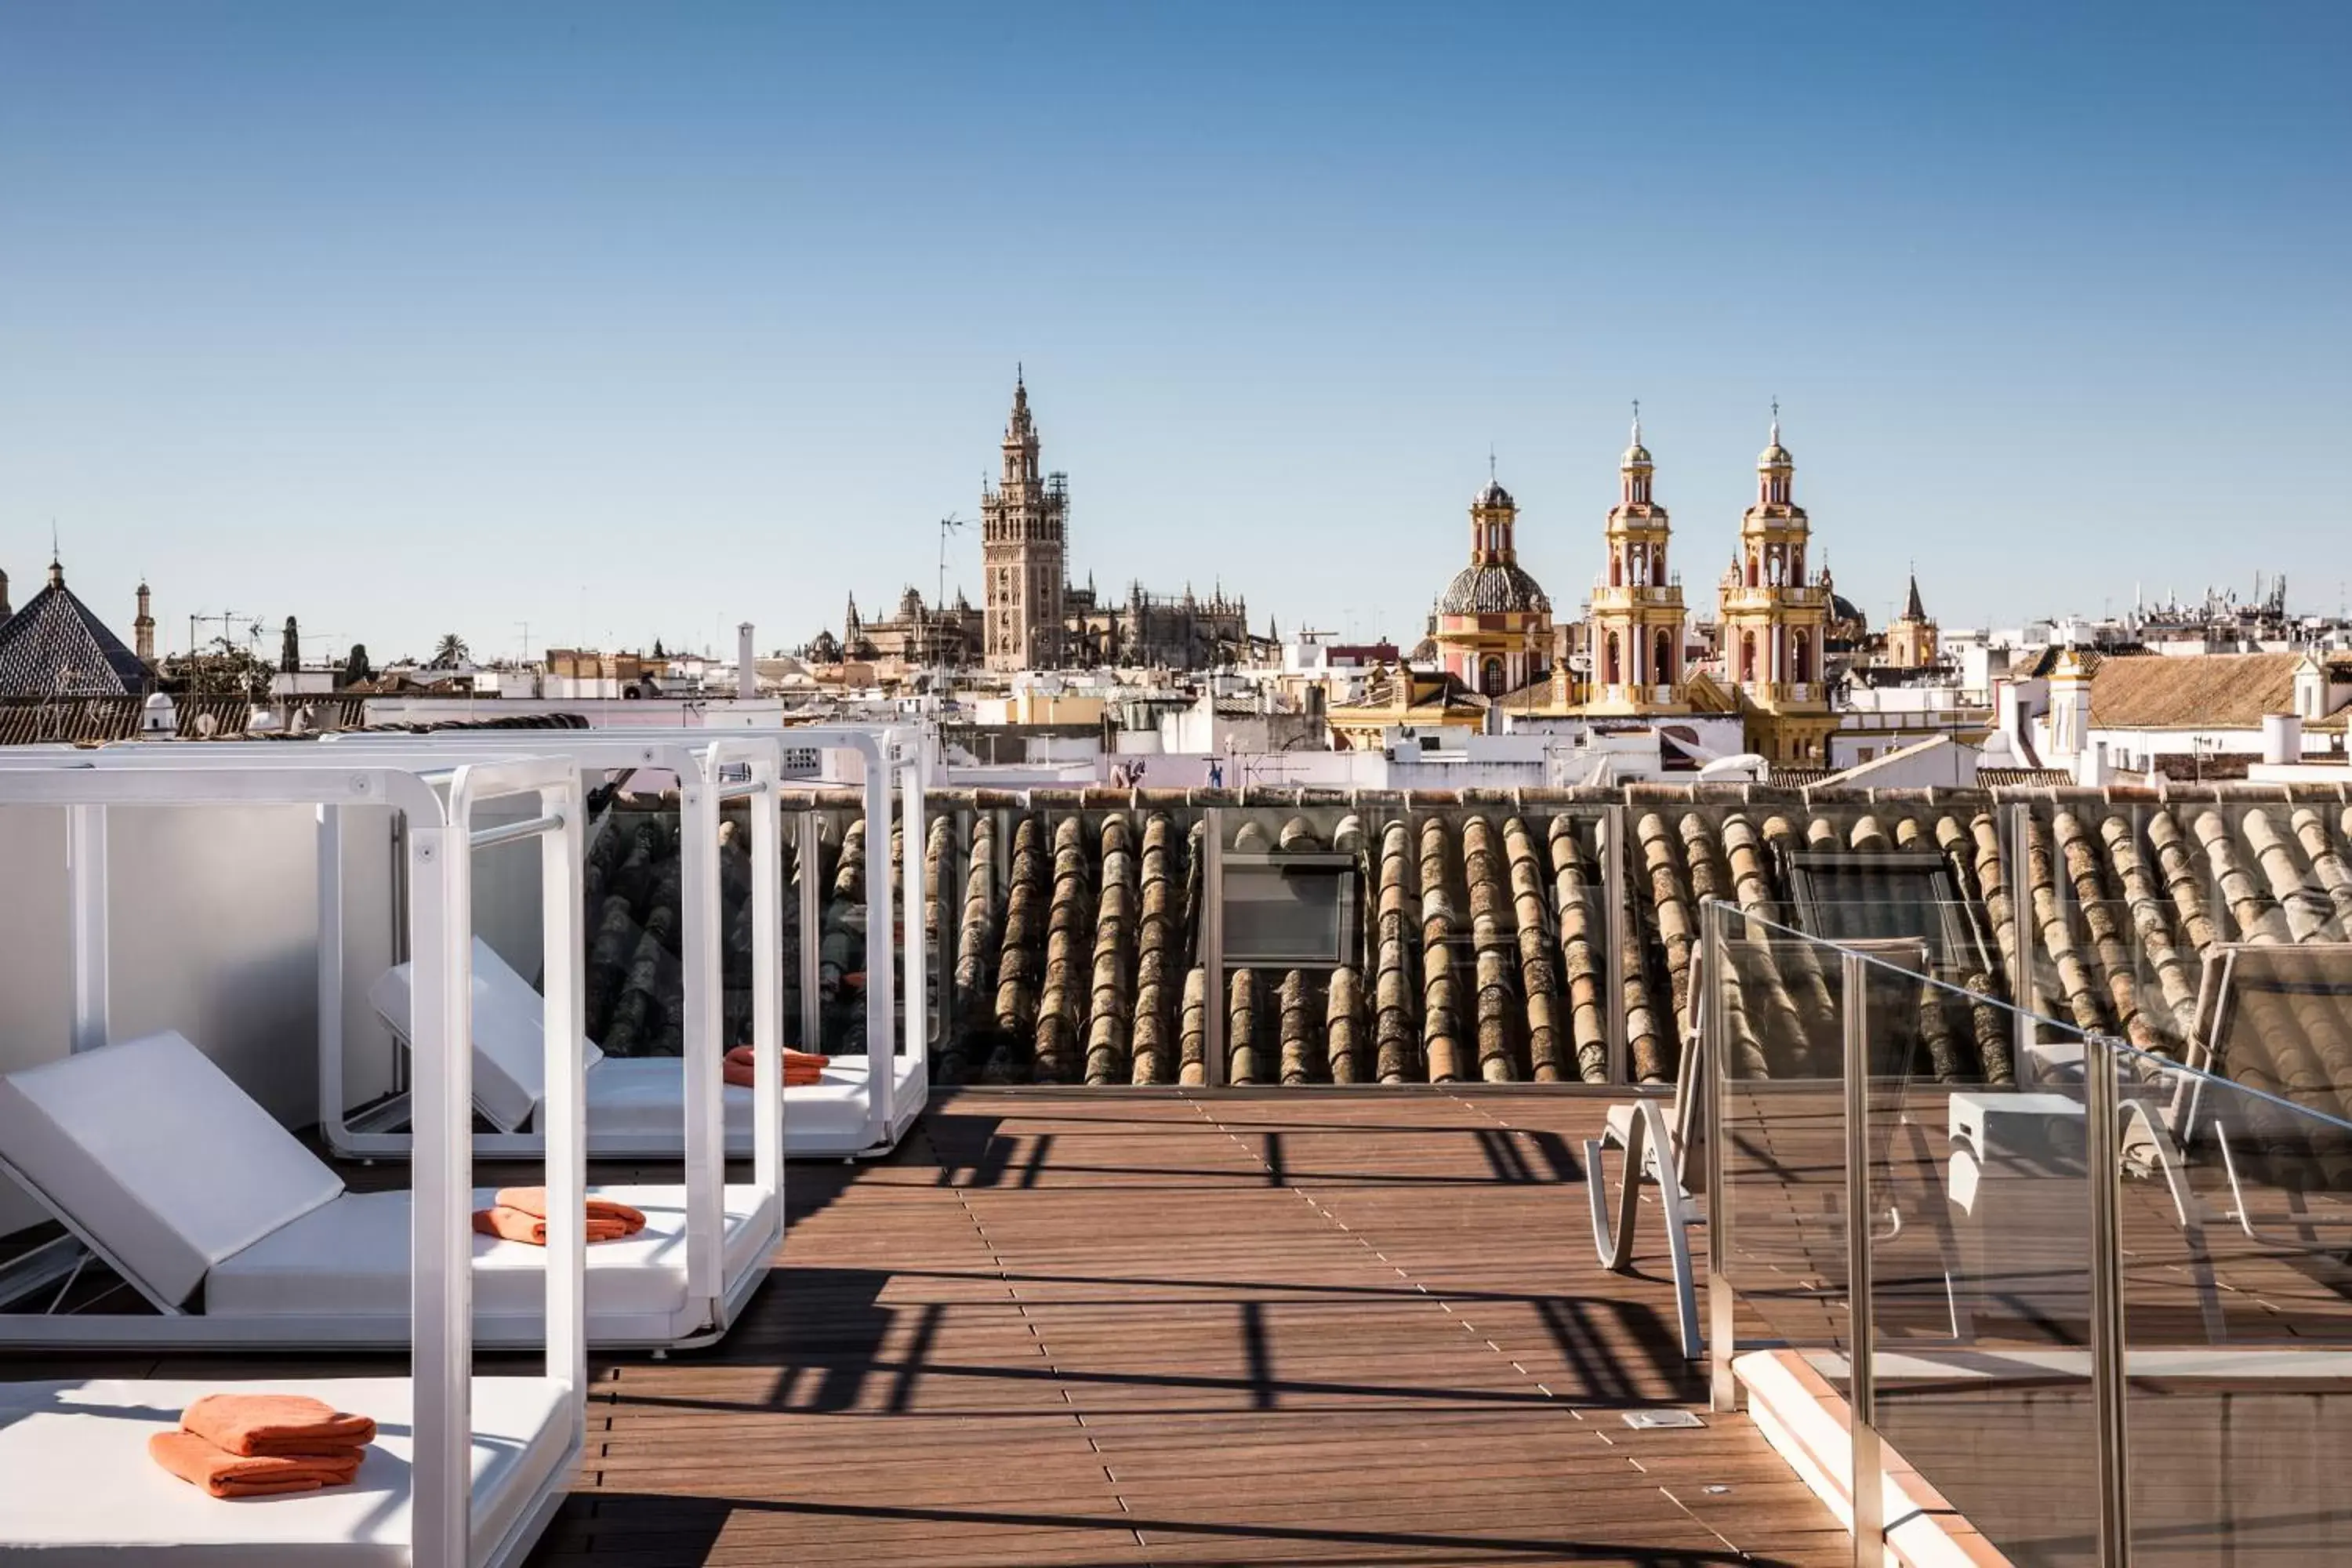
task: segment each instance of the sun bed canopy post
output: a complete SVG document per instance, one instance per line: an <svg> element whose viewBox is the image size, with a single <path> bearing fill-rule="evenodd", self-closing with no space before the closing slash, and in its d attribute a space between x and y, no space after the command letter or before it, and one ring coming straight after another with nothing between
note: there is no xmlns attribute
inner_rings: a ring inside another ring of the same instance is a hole
<svg viewBox="0 0 2352 1568"><path fill-rule="evenodd" d="M868 742L865 750L865 782L867 920L865 959L869 1145L887 1141L896 1067L892 1058L895 1019L892 975L893 891L888 865L892 771L889 745Z"/></svg>
<svg viewBox="0 0 2352 1568"><path fill-rule="evenodd" d="M718 763L714 749L679 757L682 904L684 1157L686 1163L688 1295L713 1303L724 1296L724 1281L719 1256L723 1217L723 1104L721 1077L720 892L718 868Z"/></svg>
<svg viewBox="0 0 2352 1568"><path fill-rule="evenodd" d="M104 805L79 804L67 806L67 849L70 908L71 1050L78 1052L94 1049L110 1043L110 1006L108 895L108 815Z"/></svg>
<svg viewBox="0 0 2352 1568"><path fill-rule="evenodd" d="M575 769L571 769L564 788L541 791L541 811L561 816L561 826L541 839L544 994L543 1044L547 1096L541 1118L545 1138L545 1180L551 1215L564 1217L570 1235L551 1235L546 1273L544 1373L565 1386L573 1401L583 1399L586 1385L585 1279L585 1061L579 1045L584 1024L584 894L585 814Z"/></svg>
<svg viewBox="0 0 2352 1568"><path fill-rule="evenodd" d="M470 944L466 935L470 902L469 847L463 826L416 813L410 816L408 843L413 963L412 1040L414 1134L412 1263L414 1425L413 1550L416 1563L467 1563L470 1552L470 1342L471 1274L468 1242L459 1212L470 1208L471 1052L457 1045L470 1037Z"/></svg>
<svg viewBox="0 0 2352 1568"><path fill-rule="evenodd" d="M796 811L793 833L796 870L796 919L799 926L797 985L800 1004L796 1027L802 1049L814 1052L823 1050L820 939L822 910L818 873L822 851L822 825L814 808Z"/></svg>
<svg viewBox="0 0 2352 1568"><path fill-rule="evenodd" d="M755 1183L763 1194L772 1194L782 1214L784 1173L782 1157L785 1106L782 1066L782 824L777 748L771 748L767 764L769 788L751 798L752 1024L754 1059L752 1117ZM812 945L803 934L803 947Z"/></svg>
<svg viewBox="0 0 2352 1568"><path fill-rule="evenodd" d="M926 885L926 823L919 749L913 749L899 772L903 885L906 933L904 944L904 1025L906 1055L916 1078L928 1078L929 1016L926 974L929 924L929 889Z"/></svg>

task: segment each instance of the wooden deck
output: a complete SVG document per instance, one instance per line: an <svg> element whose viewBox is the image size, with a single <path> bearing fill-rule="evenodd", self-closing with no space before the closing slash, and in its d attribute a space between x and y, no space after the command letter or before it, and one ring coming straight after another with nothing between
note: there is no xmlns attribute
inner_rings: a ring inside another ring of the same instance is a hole
<svg viewBox="0 0 2352 1568"><path fill-rule="evenodd" d="M1581 1186L1580 1140L1599 1128L1603 1100L1538 1094L1293 1095L1189 1100L967 1092L935 1106L894 1160L861 1169L794 1165L783 1263L723 1346L672 1360L600 1360L592 1397L589 1466L536 1560L603 1563L1234 1564L1848 1563L1846 1536L1744 1420L1709 1416L1698 1429L1633 1430L1626 1409L1703 1401L1702 1384L1674 1351L1671 1294L1660 1273L1623 1279L1595 1266Z"/></svg>

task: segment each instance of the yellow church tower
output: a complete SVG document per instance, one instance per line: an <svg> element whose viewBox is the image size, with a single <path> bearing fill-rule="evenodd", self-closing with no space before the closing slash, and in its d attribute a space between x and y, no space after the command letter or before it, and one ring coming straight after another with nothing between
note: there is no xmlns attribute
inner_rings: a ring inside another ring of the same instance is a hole
<svg viewBox="0 0 2352 1568"><path fill-rule="evenodd" d="M1653 498L1654 462L1643 442L1636 402L1630 445L1621 459L1621 500L1609 512L1606 528L1607 566L1591 597L1591 686L1584 711L1598 715L1675 714L1690 711L1682 689L1685 614L1680 578L1668 566L1670 526L1667 510Z"/></svg>
<svg viewBox="0 0 2352 1568"><path fill-rule="evenodd" d="M1812 766L1825 763L1827 737L1838 727L1823 682L1823 651L1832 593L1825 573L1808 572L1809 520L1804 510L1793 502L1793 459L1781 442L1776 402L1769 446L1759 458L1757 500L1743 514L1739 548L1720 585L1719 620L1726 672L1738 692L1748 749L1775 763Z"/></svg>

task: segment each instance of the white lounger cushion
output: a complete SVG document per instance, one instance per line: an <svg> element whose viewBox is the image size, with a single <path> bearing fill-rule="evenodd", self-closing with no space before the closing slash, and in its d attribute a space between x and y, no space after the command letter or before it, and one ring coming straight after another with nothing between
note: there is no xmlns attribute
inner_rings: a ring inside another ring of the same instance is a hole
<svg viewBox="0 0 2352 1568"><path fill-rule="evenodd" d="M478 935L472 942L472 1018L474 1058L474 1101L484 1116L501 1131L515 1131L525 1126L545 1095L543 999L539 992L519 975ZM411 965L404 963L388 970L369 989L370 1003L401 1039L411 1040ZM583 1036L581 1044L584 1064L593 1068L604 1058L600 1047Z"/></svg>
<svg viewBox="0 0 2352 1568"><path fill-rule="evenodd" d="M0 1078L0 1153L162 1301L175 1305L184 1300L213 1266L335 1199L344 1190L341 1180L184 1037L169 1033L93 1049Z"/></svg>
<svg viewBox="0 0 2352 1568"><path fill-rule="evenodd" d="M591 1149L603 1141L646 1142L680 1136L684 1115L684 1062L678 1058L607 1058L586 1076L587 1131ZM824 1068L819 1085L785 1089L786 1148L793 1152L813 1149L851 1152L865 1146L868 1100L863 1058L845 1058ZM751 1089L731 1085L725 1087L725 1139L730 1153L749 1152L751 1137ZM898 1071L893 1107L903 1110L920 1090L921 1067L910 1058L895 1058Z"/></svg>
<svg viewBox="0 0 2352 1568"><path fill-rule="evenodd" d="M404 1378L219 1382L115 1380L0 1384L0 1557L38 1554L43 1564L166 1563L176 1568L242 1568L250 1564L351 1564L357 1568L409 1568L413 1388ZM145 1451L149 1435L176 1425L180 1411L203 1394L219 1392L297 1393L377 1418L380 1432L352 1486L253 1501L224 1502L162 1470ZM579 1421L578 1406L557 1383L540 1378L478 1377L472 1382L474 1552L478 1559L513 1529L568 1453Z"/></svg>
<svg viewBox="0 0 2352 1568"><path fill-rule="evenodd" d="M411 1208L407 1192L346 1194L219 1264L206 1278L206 1317L340 1315L394 1319L404 1337L410 1310ZM647 1215L647 1228L632 1237L587 1247L587 1311L593 1339L598 1318L664 1316L683 1310L688 1301L685 1188L677 1185L596 1186L591 1192L637 1206ZM544 1310L544 1248L476 1234L473 1240L473 1292L476 1316L541 1321ZM756 1189L733 1185L725 1189L728 1277L754 1260L740 1257L760 1230ZM485 1188L474 1193L475 1207L488 1207L494 1193Z"/></svg>

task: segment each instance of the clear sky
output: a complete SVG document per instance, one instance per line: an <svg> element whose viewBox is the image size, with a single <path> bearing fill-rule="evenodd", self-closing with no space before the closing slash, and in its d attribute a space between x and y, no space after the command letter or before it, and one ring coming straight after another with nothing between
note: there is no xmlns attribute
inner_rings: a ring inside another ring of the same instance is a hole
<svg viewBox="0 0 2352 1568"><path fill-rule="evenodd" d="M362 638L380 661L455 629L482 656L558 643L701 644L751 618L766 649L936 581L939 517L973 517L1023 361L1051 467L1070 473L1074 578L1244 592L1255 620L1409 637L1467 550L1466 506L1493 450L1521 505L1520 557L1570 614L1593 577L1630 400L1639 396L1693 602L1711 606L1777 395L1804 501L1843 590L1882 620L1915 557L1929 607L1949 626L2104 605L2284 570L2302 608L2335 610L2352 569L2352 9L2340 5L1339 5L264 4L0 5L0 556L22 601L37 584L55 520L71 584L127 633L133 584L147 574L168 651L197 611L304 624L320 653ZM949 571L977 595L978 540L963 535Z"/></svg>

